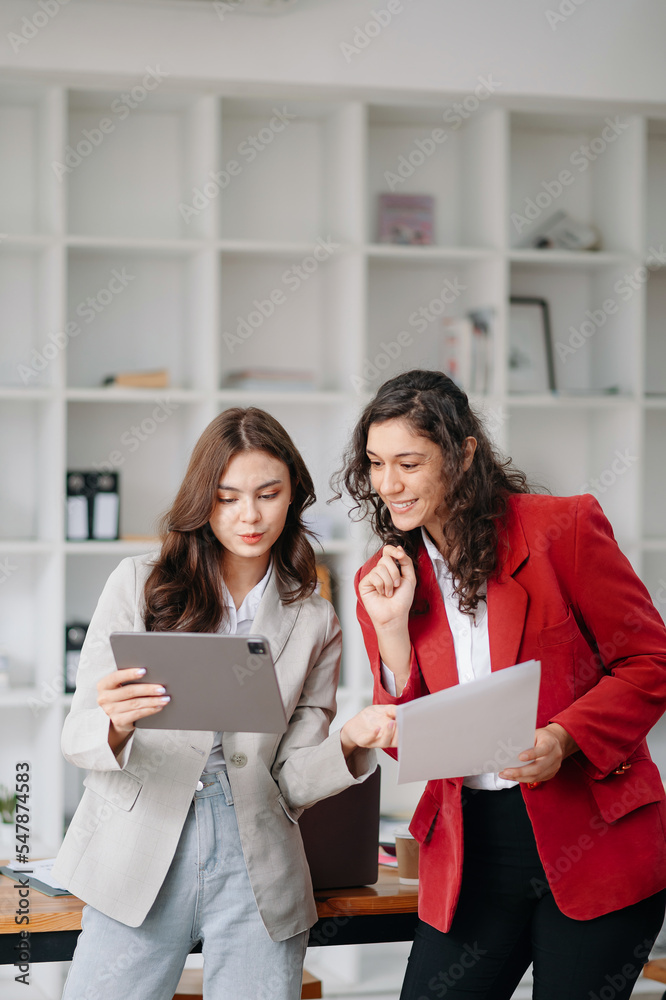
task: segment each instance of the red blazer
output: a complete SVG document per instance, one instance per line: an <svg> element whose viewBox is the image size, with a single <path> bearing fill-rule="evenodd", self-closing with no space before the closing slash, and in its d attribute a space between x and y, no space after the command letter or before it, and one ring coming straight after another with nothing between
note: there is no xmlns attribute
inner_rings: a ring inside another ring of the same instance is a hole
<svg viewBox="0 0 666 1000"><path fill-rule="evenodd" d="M536 727L558 722L573 736L581 751L565 759L557 775L532 790L520 785L546 875L559 909L572 918L589 919L636 902L666 887L666 815L664 786L644 739L666 708L666 629L645 588L616 544L609 523L592 495L564 498L536 495L517 495L511 498L501 549L504 554L497 576L488 581L487 601L492 671L534 658L543 666ZM419 912L422 919L443 932L449 929L459 895L463 863L462 778L429 781L409 827L421 845ZM375 631L360 599L357 610L374 676L374 702L398 704L458 683L453 641L431 561L422 545L418 557L418 583L409 623L412 646L411 676L400 698L392 697L383 686ZM379 552L357 572L355 585L379 561Z"/></svg>

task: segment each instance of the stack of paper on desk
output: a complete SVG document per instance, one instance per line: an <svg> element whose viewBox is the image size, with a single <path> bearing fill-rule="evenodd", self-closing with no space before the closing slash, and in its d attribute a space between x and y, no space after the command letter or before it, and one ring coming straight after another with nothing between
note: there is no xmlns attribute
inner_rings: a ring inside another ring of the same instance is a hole
<svg viewBox="0 0 666 1000"><path fill-rule="evenodd" d="M49 896L70 895L69 891L54 880L51 874L51 870L55 862L55 858L28 861L24 863L16 862L8 862L6 866L0 867L0 872L12 879L21 879L24 885L26 879L29 886Z"/></svg>
<svg viewBox="0 0 666 1000"><path fill-rule="evenodd" d="M532 660L512 667L496 671L486 678L468 683L459 684L399 706L397 710L398 736L398 783L464 776L501 771L505 768L525 765L518 758L518 754L534 745L541 667L540 661Z"/></svg>

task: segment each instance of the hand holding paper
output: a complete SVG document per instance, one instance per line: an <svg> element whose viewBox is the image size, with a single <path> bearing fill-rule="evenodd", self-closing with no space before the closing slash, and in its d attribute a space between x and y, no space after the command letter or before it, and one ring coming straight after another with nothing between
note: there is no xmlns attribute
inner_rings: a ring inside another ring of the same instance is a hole
<svg viewBox="0 0 666 1000"><path fill-rule="evenodd" d="M481 774L524 765L518 754L533 747L541 670L540 661L532 660L519 665L494 672L488 677L466 684L459 684L400 706L397 710L398 732L398 783Z"/></svg>

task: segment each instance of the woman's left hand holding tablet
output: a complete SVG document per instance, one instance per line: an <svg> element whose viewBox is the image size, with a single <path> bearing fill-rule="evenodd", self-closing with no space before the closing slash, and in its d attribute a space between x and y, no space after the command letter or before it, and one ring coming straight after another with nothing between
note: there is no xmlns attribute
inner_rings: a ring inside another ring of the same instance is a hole
<svg viewBox="0 0 666 1000"><path fill-rule="evenodd" d="M109 736L109 744L114 753L118 752L134 730L134 724L138 719L158 713L171 700L161 685L139 683L139 679L145 674L144 668L129 668L115 671L101 678L97 685L98 695L98 703L110 719Z"/></svg>
<svg viewBox="0 0 666 1000"><path fill-rule="evenodd" d="M397 747L396 705L372 705L363 709L343 726L341 732L341 739L342 747L345 757L349 757L357 747L373 748Z"/></svg>

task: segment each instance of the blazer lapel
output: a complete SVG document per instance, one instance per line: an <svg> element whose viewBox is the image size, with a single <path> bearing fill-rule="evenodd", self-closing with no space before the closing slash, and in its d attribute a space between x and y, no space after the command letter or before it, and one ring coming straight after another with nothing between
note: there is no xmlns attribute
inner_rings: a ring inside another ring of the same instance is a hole
<svg viewBox="0 0 666 1000"><path fill-rule="evenodd" d="M273 662L277 661L284 648L297 620L300 609L300 601L293 604L282 604L274 569L270 576L259 605L252 629L253 634L263 635L269 640Z"/></svg>
<svg viewBox="0 0 666 1000"><path fill-rule="evenodd" d="M433 566L425 546L421 545L418 558L418 583L409 620L409 631L423 677L430 693L458 684L458 677L453 640L445 608Z"/></svg>
<svg viewBox="0 0 666 1000"><path fill-rule="evenodd" d="M498 574L489 580L487 592L491 667L493 671L516 665L518 657L529 602L527 592L512 576L529 556L529 548L519 519L510 502L506 531L501 542L505 547L505 555Z"/></svg>

